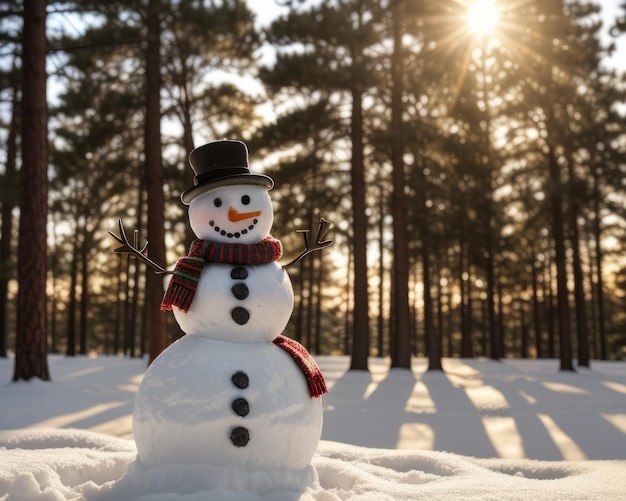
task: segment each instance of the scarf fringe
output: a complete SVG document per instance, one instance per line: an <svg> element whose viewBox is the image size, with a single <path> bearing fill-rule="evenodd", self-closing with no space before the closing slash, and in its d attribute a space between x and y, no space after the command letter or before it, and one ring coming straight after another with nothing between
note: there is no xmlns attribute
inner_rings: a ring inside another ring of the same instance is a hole
<svg viewBox="0 0 626 501"><path fill-rule="evenodd" d="M173 305L177 306L186 313L189 309L194 295L195 287L193 291L189 289L187 285L178 283L172 284L170 284L160 306L161 311L167 311L172 310Z"/></svg>
<svg viewBox="0 0 626 501"><path fill-rule="evenodd" d="M167 290L161 304L160 308L162 311L169 310L175 305L185 312L189 310L192 301L196 290L200 274L204 264L204 259L196 257L183 257L178 260L176 264L174 274L171 279Z"/></svg>
<svg viewBox="0 0 626 501"><path fill-rule="evenodd" d="M317 364L306 348L296 341L283 335L279 335L273 341L273 343L288 353L294 360L305 376L311 398L317 398L327 393L328 391L323 375Z"/></svg>

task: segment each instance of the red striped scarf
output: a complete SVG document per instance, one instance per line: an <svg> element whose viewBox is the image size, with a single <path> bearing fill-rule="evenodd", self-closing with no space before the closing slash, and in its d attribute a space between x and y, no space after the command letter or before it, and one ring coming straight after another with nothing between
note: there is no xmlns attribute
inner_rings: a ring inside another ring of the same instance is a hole
<svg viewBox="0 0 626 501"><path fill-rule="evenodd" d="M292 339L282 335L278 335L272 342L287 352L294 360L304 375L308 385L309 393L311 398L317 398L328 392L324 378L319 367L304 346Z"/></svg>
<svg viewBox="0 0 626 501"><path fill-rule="evenodd" d="M220 243L198 239L192 243L188 255L179 259L175 266L173 274L161 305L161 310L171 310L173 305L187 312L193 300L202 269L206 263L219 263L243 265L258 265L276 261L282 256L282 246L280 241L272 237L268 236L261 241L253 244L229 243Z"/></svg>

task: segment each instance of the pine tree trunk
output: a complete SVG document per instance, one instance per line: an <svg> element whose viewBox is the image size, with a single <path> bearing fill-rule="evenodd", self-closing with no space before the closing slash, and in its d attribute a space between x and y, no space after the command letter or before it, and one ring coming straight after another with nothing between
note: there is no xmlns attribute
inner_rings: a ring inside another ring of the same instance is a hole
<svg viewBox="0 0 626 501"><path fill-rule="evenodd" d="M125 267L124 265L128 258L118 254L118 271L116 275L117 277L117 295L116 318L116 322L112 340L111 353L116 356L119 352L121 333L124 327L124 314L126 301L122 291L125 290L125 284L122 280L122 278Z"/></svg>
<svg viewBox="0 0 626 501"><path fill-rule="evenodd" d="M420 163L416 165L417 173L418 197L420 201L420 209L419 226L421 238L421 257L423 289L424 333L425 343L427 347L427 354L429 363L428 367L428 371L442 371L441 350L441 338L437 333L434 322L434 309L433 300L431 292L432 287L432 283L431 279L432 275L430 261L431 257L430 244L430 237L428 211L425 186L426 180L424 173L424 166Z"/></svg>
<svg viewBox="0 0 626 501"><path fill-rule="evenodd" d="M469 256L468 254L467 274L468 274L466 286L467 307L466 312L467 331L468 331L470 339L469 344L473 358L476 349L475 346L474 321L474 301L472 295L473 290L472 281L472 268L469 262Z"/></svg>
<svg viewBox="0 0 626 501"><path fill-rule="evenodd" d="M576 202L572 202L570 209L571 242L572 254L572 262L574 281L575 313L576 317L577 357L578 366L585 367L590 367L589 354L589 337L587 321L586 301L584 287L584 279L580 251L580 239L577 221L578 217L578 206Z"/></svg>
<svg viewBox="0 0 626 501"><path fill-rule="evenodd" d="M546 39L546 47L548 54L548 58L543 69L543 75L545 79L542 83L546 89L543 106L546 117L545 121L548 176L549 185L547 190L550 204L551 224L551 232L556 270L558 332L560 367L560 371L573 371L571 330L566 248L565 243L565 227L563 202L564 190L564 185L555 145L559 124L557 117L555 85L553 76L554 68L552 60L558 58L552 38L549 35ZM548 33L555 36L558 29L558 22L562 15L562 0L550 0L541 4L540 10L545 16Z"/></svg>
<svg viewBox="0 0 626 501"><path fill-rule="evenodd" d="M46 79L46 0L31 0L24 3L22 42L23 53L22 60L22 165L20 179L20 217L18 251L18 279L16 349L13 381L35 377L45 380L50 380L47 359L46 293L47 251L47 201L48 181L47 177L48 161Z"/></svg>
<svg viewBox="0 0 626 501"><path fill-rule="evenodd" d="M8 297L8 283L12 267L10 258L0 258L0 358L7 358L7 347L9 322ZM8 236L12 230L12 217L10 209L6 211L3 203L2 218L2 239L0 243L3 248L6 239L7 248L10 246L11 239Z"/></svg>
<svg viewBox="0 0 626 501"><path fill-rule="evenodd" d="M410 314L408 292L409 261L408 256L408 244L405 189L406 181L404 159L404 147L402 117L403 109L402 97L403 93L403 63L402 32L401 25L403 17L401 9L402 0L394 0L393 5L393 53L391 57L391 73L392 85L391 108L392 153L391 153L393 193L391 207L393 222L393 268L394 278L393 282L394 292L394 342L392 347L391 366L395 368L411 368L410 322Z"/></svg>
<svg viewBox="0 0 626 501"><path fill-rule="evenodd" d="M308 259L307 266L308 266L307 271L307 304L306 313L307 321L305 325L306 331L306 342L304 343L308 350L312 350L313 341L314 303L315 264L314 259Z"/></svg>
<svg viewBox="0 0 626 501"><path fill-rule="evenodd" d="M554 306L553 281L552 263L548 260L546 267L547 278L544 272L544 280L543 297L548 299L545 302L546 319L548 331L548 358L555 358L555 335Z"/></svg>
<svg viewBox="0 0 626 501"><path fill-rule="evenodd" d="M324 261L320 253L318 253L314 256L318 262L316 274L316 285L315 296L316 300L315 307L315 322L314 345L314 354L321 354L321 342L322 312L322 302L323 296L322 291L322 287L324 271Z"/></svg>
<svg viewBox="0 0 626 501"><path fill-rule="evenodd" d="M600 211L601 196L599 186L599 178L598 169L594 167L593 172L594 182L593 193L594 211L595 215L593 229L595 248L596 282L597 309L598 315L597 321L598 325L599 350L599 358L603 360L607 360L606 333L605 308L603 278L603 252L601 244L602 233Z"/></svg>
<svg viewBox="0 0 626 501"><path fill-rule="evenodd" d="M418 321L419 315L419 305L418 307L419 299L417 294L413 294L412 302L410 304L410 328L411 352L413 356L417 356L418 354L419 325ZM417 266L414 266L410 261L409 265L411 271L410 276L411 280L409 284L409 290L415 290L418 282L418 275L417 271L412 271L417 269Z"/></svg>
<svg viewBox="0 0 626 501"><path fill-rule="evenodd" d="M165 235L163 179L163 169L161 145L161 120L160 97L161 86L160 63L160 0L148 0L148 28L146 58L146 98L145 149L145 179L147 195L148 215L147 231L148 235L148 252L151 259L158 263L165 263ZM146 285L148 292L148 302L150 306L149 323L150 335L150 363L167 347L166 322L165 312L160 311L160 303L164 294L162 277L156 274L151 270L147 270Z"/></svg>
<svg viewBox="0 0 626 501"><path fill-rule="evenodd" d="M538 294L538 272L536 264L535 266L536 260L533 253L533 259L531 263L532 283L533 320L534 326L536 358L543 358L544 354L542 340L541 320L540 311L540 306Z"/></svg>
<svg viewBox="0 0 626 501"><path fill-rule="evenodd" d="M487 237L487 256L485 265L487 276L487 298L488 328L490 344L490 358L493 360L499 360L502 352L500 339L500 335L496 316L495 301L495 278L492 237L489 233ZM491 225L489 225L488 232L491 233Z"/></svg>
<svg viewBox="0 0 626 501"><path fill-rule="evenodd" d="M77 330L76 325L77 297L76 299L78 278L78 265L79 261L78 256L79 249L78 232L78 227L77 227L74 234L74 241L72 247L72 256L70 268L69 302L67 308L67 337L66 356L76 356L76 334Z"/></svg>
<svg viewBox="0 0 626 501"><path fill-rule="evenodd" d="M191 116L191 104L189 100L189 94L185 88L183 97L182 108L183 106L182 115L183 135L182 140L185 153L185 164L187 161L188 156L195 147L193 136L193 126ZM194 175L192 169L185 166L183 173L183 181L185 186L193 186ZM191 242L196 238L189 224L185 225L185 226L184 240L188 242ZM187 85L186 84L185 80L182 85L183 86ZM182 88L180 92L184 92Z"/></svg>
<svg viewBox="0 0 626 501"><path fill-rule="evenodd" d="M389 343L389 351L390 357L393 357L395 352L396 334L396 327L395 288L395 276L394 263L392 259L389 281L390 281L389 292L389 304L388 321Z"/></svg>
<svg viewBox="0 0 626 501"><path fill-rule="evenodd" d="M144 291L142 297L141 307L140 330L140 356L142 359L144 354L148 352L146 345L148 341L148 330L149 306L147 299L147 292L144 285ZM171 319L169 324L168 323L166 318L166 325L175 324L178 329L179 334L176 338L182 336L182 332L177 324L174 319ZM170 342L173 341L171 338L167 338Z"/></svg>
<svg viewBox="0 0 626 501"><path fill-rule="evenodd" d="M574 371L572 356L569 292L567 282L566 257L562 200L562 186L558 163L552 146L548 144L548 160L551 186L550 195L552 222L552 234L555 253L555 261L557 272L557 305L558 323L560 366L560 371Z"/></svg>
<svg viewBox="0 0 626 501"><path fill-rule="evenodd" d="M379 252L378 267L379 284L378 285L378 307L377 330L377 357L383 357L385 353L384 348L384 326L385 322L384 317L384 279L385 275L384 252L385 247L384 242L384 209L385 205L384 198L384 190L381 185L379 192L379 207L378 236L378 248Z"/></svg>
<svg viewBox="0 0 626 501"><path fill-rule="evenodd" d="M7 135L6 146L6 156L4 176L5 189L3 193L1 219L0 252L0 357L7 358L8 326L8 283L13 273L13 265L11 261L12 251L11 247L13 239L13 209L18 201L14 196L18 191L16 161L17 155L18 119L20 111L19 106L18 89L14 86L11 107L11 118ZM12 68L15 70L15 61Z"/></svg>
<svg viewBox="0 0 626 501"><path fill-rule="evenodd" d="M191 118L191 105L188 99L188 95L185 93L183 105L183 147L187 156L195 147L193 136L193 126ZM184 176L185 186L191 186L193 183L193 173L192 169L184 169Z"/></svg>
<svg viewBox="0 0 626 501"><path fill-rule="evenodd" d="M440 337L437 335L434 323L434 310L431 292L432 284L431 285L430 256L427 231L423 228L427 225L422 224L422 250L421 254L422 260L422 272L424 292L424 313L425 335L428 345L428 352L427 354L429 363L428 367L428 371L441 371L442 369Z"/></svg>
<svg viewBox="0 0 626 501"><path fill-rule="evenodd" d="M297 278L297 288L298 292L296 295L296 306L295 311L296 311L295 334L294 339L301 343L304 343L304 325L305 299L303 293L305 282L304 278L305 274L305 267L308 261L302 260L299 264L299 270Z"/></svg>
<svg viewBox="0 0 626 501"><path fill-rule="evenodd" d="M572 266L574 282L574 292L577 348L577 360L578 366L585 367L589 367L589 334L587 322L587 316L586 297L584 289L584 275L582 267L580 244L580 234L578 226L578 219L580 211L580 207L576 189L577 180L573 165L574 161L570 154L567 164L569 196L570 197L568 210L569 222L569 238L572 255Z"/></svg>
<svg viewBox="0 0 626 501"><path fill-rule="evenodd" d="M506 357L506 332L504 319L503 298L502 284L500 280L496 279L496 288L498 301L497 304L497 322L498 343L501 356Z"/></svg>
<svg viewBox="0 0 626 501"><path fill-rule="evenodd" d="M488 322L487 304L486 301L481 300L479 304L480 304L481 323L481 356L486 357L488 352L488 333L486 329Z"/></svg>
<svg viewBox="0 0 626 501"><path fill-rule="evenodd" d="M130 309L130 318L129 320L130 324L129 339L129 355L132 359L137 355L136 351L138 346L137 340L138 336L138 331L140 327L139 317L138 313L139 309L139 295L140 297L139 289L141 277L140 266L136 261L134 269L134 273L132 293L132 301Z"/></svg>
<svg viewBox="0 0 626 501"><path fill-rule="evenodd" d="M353 76L352 90L351 138L352 146L351 171L351 185L353 228L354 280L353 335L351 365L350 370L368 370L369 344L369 309L367 254L367 223L365 197L365 180L363 146L363 136L362 95L360 82L357 81L358 75ZM360 48L355 48L353 55L357 66L361 57Z"/></svg>
<svg viewBox="0 0 626 501"><path fill-rule="evenodd" d="M460 310L461 340L461 358L471 358L474 356L473 349L473 343L471 326L470 297L470 289L469 285L470 281L469 272L469 265L466 272L465 259L466 253L465 249L466 245L461 239L459 242L459 273L460 295ZM467 272L467 278L464 277Z"/></svg>
<svg viewBox="0 0 626 501"><path fill-rule="evenodd" d="M529 331L527 323L526 323L524 307L522 300L519 301L520 321L521 347L521 357L525 359L529 358Z"/></svg>
<svg viewBox="0 0 626 501"><path fill-rule="evenodd" d="M352 328L352 317L350 280L352 272L353 253L348 252L348 262L345 270L346 274L345 307L345 319L343 351L344 355L349 355L351 350Z"/></svg>
<svg viewBox="0 0 626 501"><path fill-rule="evenodd" d="M81 262L81 294L79 332L79 353L85 356L88 352L88 341L87 337L88 327L89 287L88 253L89 243L88 233L85 222L82 229Z"/></svg>
<svg viewBox="0 0 626 501"><path fill-rule="evenodd" d="M55 298L51 301L49 301L49 311L48 315L49 323L50 352L53 353L58 353L57 319L58 315ZM50 261L50 268L51 290L56 292L58 271L58 260L57 252L54 252Z"/></svg>
<svg viewBox="0 0 626 501"><path fill-rule="evenodd" d="M587 279L589 283L589 290L590 300L589 311L590 315L589 322L589 330L590 334L589 345L590 359L597 358L599 353L598 348L598 323L597 312L596 275L595 263L593 258L594 254L593 247L595 243L593 240L593 229L588 227L587 233L582 239L585 245L586 251L588 258L588 266Z"/></svg>
<svg viewBox="0 0 626 501"><path fill-rule="evenodd" d="M351 195L352 201L354 272L353 338L351 363L350 370L368 370L369 345L370 341L369 322L369 304L367 254L367 223L365 194L366 190L363 135L363 111L362 106L363 86L361 80L361 75L364 70L363 63L363 47L359 44L359 39L355 37L351 46L352 66L350 91L351 95L351 128L350 132L351 146ZM357 23L357 31L362 28L362 12L359 4L356 9Z"/></svg>
<svg viewBox="0 0 626 501"><path fill-rule="evenodd" d="M131 273L132 267L131 263L132 259L128 254L125 258L125 270L124 275L126 278L124 285L124 298L123 321L123 353L126 357L129 353L129 348L131 333L131 318L130 320L132 299L131 294Z"/></svg>
<svg viewBox="0 0 626 501"><path fill-rule="evenodd" d="M449 356L451 357L455 356L455 345L453 335L452 307L452 294L451 287L446 286L445 291L446 305L445 326L446 337L448 341L449 351Z"/></svg>
<svg viewBox="0 0 626 501"><path fill-rule="evenodd" d="M136 356L137 342L137 332L141 327L141 322L138 321L139 299L140 294L139 290L142 270L140 264L135 260L133 268L133 281L131 302L129 308L127 347L129 355L132 359ZM137 219L134 246L138 248L140 237L143 222L143 189L144 183L139 181L137 193L137 206L136 211ZM139 356L143 356L141 344L139 342Z"/></svg>
<svg viewBox="0 0 626 501"><path fill-rule="evenodd" d="M440 343L442 356L450 356L450 347L447 341L448 341L445 335L444 323L443 304L443 288L441 284L441 276L436 274L435 279L435 287L437 291L436 300L436 310L437 326L437 330L440 334ZM444 345L444 340L447 342Z"/></svg>

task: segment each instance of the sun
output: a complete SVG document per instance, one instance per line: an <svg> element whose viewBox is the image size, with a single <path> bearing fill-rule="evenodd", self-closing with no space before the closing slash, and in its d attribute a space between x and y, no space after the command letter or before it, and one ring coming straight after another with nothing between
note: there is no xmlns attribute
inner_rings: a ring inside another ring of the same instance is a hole
<svg viewBox="0 0 626 501"><path fill-rule="evenodd" d="M492 33L496 26L499 15L496 0L473 0L471 4L469 5L467 13L467 22L470 30L479 35L488 35Z"/></svg>

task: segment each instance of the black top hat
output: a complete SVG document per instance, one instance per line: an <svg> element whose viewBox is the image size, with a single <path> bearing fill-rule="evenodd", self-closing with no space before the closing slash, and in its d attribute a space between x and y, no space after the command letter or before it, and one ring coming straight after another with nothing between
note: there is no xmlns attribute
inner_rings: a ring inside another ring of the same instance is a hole
<svg viewBox="0 0 626 501"><path fill-rule="evenodd" d="M187 205L198 195L215 188L228 185L246 184L261 185L270 190L275 184L270 177L260 174L252 174L248 166L248 151L246 145L240 141L222 140L209 143L194 149L189 155L189 162L194 174L194 186L183 192L181 196L182 202Z"/></svg>

